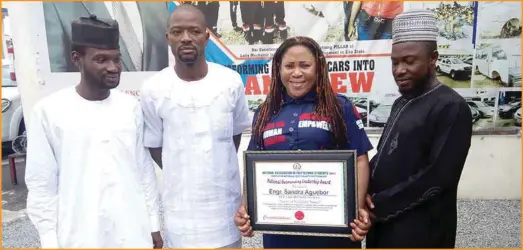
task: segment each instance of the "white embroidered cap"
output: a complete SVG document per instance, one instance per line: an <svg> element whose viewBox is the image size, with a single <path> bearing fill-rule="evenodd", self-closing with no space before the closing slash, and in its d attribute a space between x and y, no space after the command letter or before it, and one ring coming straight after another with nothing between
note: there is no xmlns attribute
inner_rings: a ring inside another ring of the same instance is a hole
<svg viewBox="0 0 523 250"><path fill-rule="evenodd" d="M402 13L396 16L392 23L392 36L393 44L405 42L426 41L437 41L438 34L437 21L436 17L431 11L427 10L410 10Z"/></svg>

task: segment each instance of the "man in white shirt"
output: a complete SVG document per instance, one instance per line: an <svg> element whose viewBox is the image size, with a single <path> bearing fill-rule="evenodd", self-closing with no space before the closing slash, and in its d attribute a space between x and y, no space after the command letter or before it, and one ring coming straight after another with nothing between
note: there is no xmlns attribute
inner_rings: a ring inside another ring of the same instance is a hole
<svg viewBox="0 0 523 250"><path fill-rule="evenodd" d="M239 74L223 66L205 61L205 47L209 38L203 13L194 6L184 4L177 7L170 16L166 37L175 58L175 65L164 69L147 80L142 86L140 99L144 113L145 121L144 145L148 147L154 160L163 170L164 186L162 200L164 211L164 234L166 248L241 248L240 234L234 223L234 214L241 201L241 185L237 154L242 132L251 125L243 82Z"/></svg>
<svg viewBox="0 0 523 250"><path fill-rule="evenodd" d="M34 107L28 130L28 148L25 178L28 189L27 213L39 233L42 248L162 248L163 244L160 233L159 198L153 162L143 143L143 117L139 102L133 97L112 89L119 85L121 68L118 23L112 20L100 19L93 16L74 21L71 25L73 50L72 61L80 68L81 78L79 85L61 90L45 98Z"/></svg>

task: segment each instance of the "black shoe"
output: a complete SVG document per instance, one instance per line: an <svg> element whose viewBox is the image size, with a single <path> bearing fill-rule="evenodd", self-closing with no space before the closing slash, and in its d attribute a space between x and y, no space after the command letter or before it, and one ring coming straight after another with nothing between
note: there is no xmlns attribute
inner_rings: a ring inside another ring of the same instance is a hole
<svg viewBox="0 0 523 250"><path fill-rule="evenodd" d="M273 44L274 42L274 32L265 32L263 36L262 43L265 44Z"/></svg>
<svg viewBox="0 0 523 250"><path fill-rule="evenodd" d="M253 43L257 43L257 42L262 40L263 38L263 31L261 30L254 30L253 33Z"/></svg>
<svg viewBox="0 0 523 250"><path fill-rule="evenodd" d="M254 43L253 35L252 34L252 30L246 30L248 31L244 31L243 34L244 37L246 42L250 45L253 45Z"/></svg>

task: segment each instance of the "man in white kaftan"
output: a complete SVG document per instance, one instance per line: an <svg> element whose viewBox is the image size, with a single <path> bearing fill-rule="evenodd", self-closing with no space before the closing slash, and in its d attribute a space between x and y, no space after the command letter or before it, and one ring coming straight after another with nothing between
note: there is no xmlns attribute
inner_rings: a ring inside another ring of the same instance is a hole
<svg viewBox="0 0 523 250"><path fill-rule="evenodd" d="M239 232L233 221L234 214L241 201L241 186L239 168L233 136L241 133L250 126L243 84L239 75L228 68L208 62L209 72L205 78L194 82L185 82L179 79L172 68L166 68L145 82L141 91L141 95L146 123L145 146L154 148L163 147L162 160L164 180L162 200L164 211L164 223L166 243L169 248L214 248L226 246L239 240Z"/></svg>
<svg viewBox="0 0 523 250"><path fill-rule="evenodd" d="M242 196L237 151L243 131L251 125L243 82L239 74L223 66L205 61L205 46L209 36L207 32L203 15L199 10L188 4L176 7L169 20L168 39L176 61L174 67L168 67L154 75L142 85L140 101L144 112L145 122L144 145L150 148L154 160L162 167L164 175L164 185L162 199L164 211L164 235L167 248L241 248L240 234L233 220Z"/></svg>
<svg viewBox="0 0 523 250"><path fill-rule="evenodd" d="M79 85L61 90L45 98L35 105L28 129L28 147L26 169L26 183L28 188L27 213L39 233L42 248L146 248L161 247L159 208L159 199L154 168L150 155L143 145L143 117L139 102L133 97L113 89L118 85L121 66L119 62L118 35L117 23L92 17L80 19L72 24L74 46L72 60L80 68L82 78Z"/></svg>

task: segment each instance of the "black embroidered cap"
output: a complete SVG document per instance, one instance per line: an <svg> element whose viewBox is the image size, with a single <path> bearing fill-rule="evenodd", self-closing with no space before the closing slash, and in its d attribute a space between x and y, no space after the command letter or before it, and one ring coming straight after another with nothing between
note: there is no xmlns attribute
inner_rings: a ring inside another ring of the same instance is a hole
<svg viewBox="0 0 523 250"><path fill-rule="evenodd" d="M99 18L95 15L91 15L88 17L81 17L71 23L72 43L77 45L101 49L119 49L119 26L117 20Z"/></svg>

